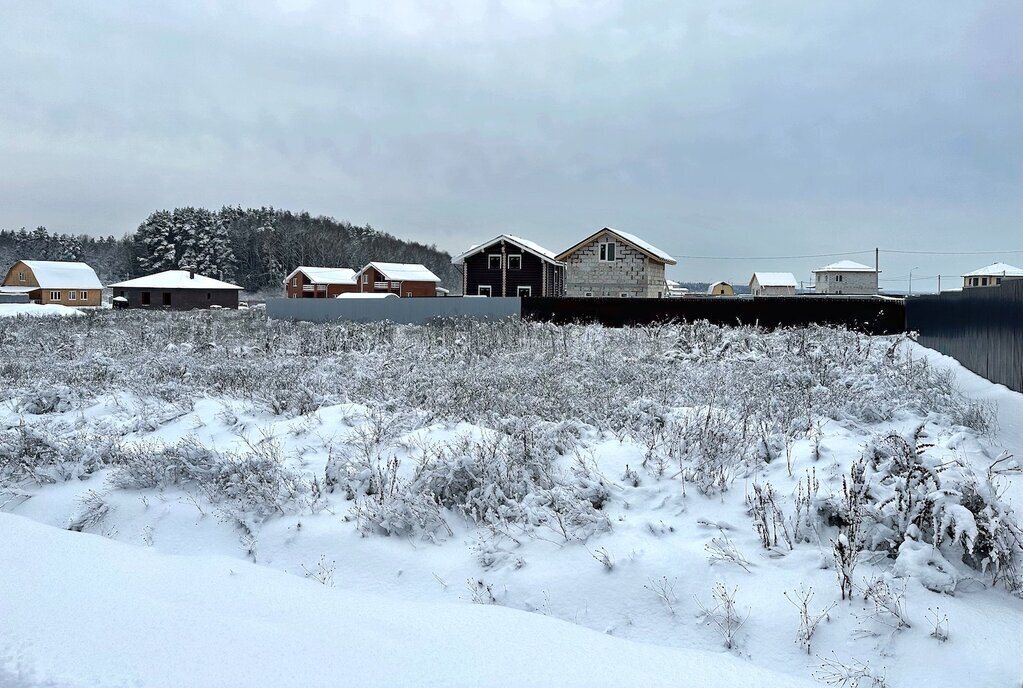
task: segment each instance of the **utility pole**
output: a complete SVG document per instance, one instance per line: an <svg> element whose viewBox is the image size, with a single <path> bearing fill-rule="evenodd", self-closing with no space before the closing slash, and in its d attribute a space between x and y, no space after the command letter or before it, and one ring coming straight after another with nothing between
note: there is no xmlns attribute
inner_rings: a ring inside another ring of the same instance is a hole
<svg viewBox="0 0 1023 688"><path fill-rule="evenodd" d="M879 248L875 247L875 272L879 272Z"/></svg>
<svg viewBox="0 0 1023 688"><path fill-rule="evenodd" d="M937 277L937 292L940 296L941 290L941 277L940 273Z"/></svg>

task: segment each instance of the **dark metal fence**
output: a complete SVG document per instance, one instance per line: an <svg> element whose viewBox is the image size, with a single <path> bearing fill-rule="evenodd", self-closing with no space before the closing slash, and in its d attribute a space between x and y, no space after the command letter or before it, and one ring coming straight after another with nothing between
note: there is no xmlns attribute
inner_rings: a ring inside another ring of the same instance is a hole
<svg viewBox="0 0 1023 688"><path fill-rule="evenodd" d="M902 299L863 297L843 297L797 296L796 297L631 299L597 298L523 298L522 317L559 323L577 322L598 323L608 326L640 325L677 320L689 321L704 320L721 325L753 325L769 328L812 325L842 326L875 335L899 333L905 330L905 308Z"/></svg>
<svg viewBox="0 0 1023 688"><path fill-rule="evenodd" d="M906 329L919 333L919 343L955 358L966 367L993 382L1000 383L1016 391L1023 392L1023 279L1005 281L1000 286L964 289L960 292L946 292L939 295L912 297L906 301Z"/></svg>

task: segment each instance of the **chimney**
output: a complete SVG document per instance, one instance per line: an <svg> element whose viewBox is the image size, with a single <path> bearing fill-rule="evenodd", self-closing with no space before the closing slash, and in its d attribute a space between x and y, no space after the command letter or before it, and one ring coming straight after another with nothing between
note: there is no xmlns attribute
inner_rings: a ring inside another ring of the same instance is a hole
<svg viewBox="0 0 1023 688"><path fill-rule="evenodd" d="M187 268L189 272L189 278L194 281L195 273L195 267L190 265Z"/></svg>

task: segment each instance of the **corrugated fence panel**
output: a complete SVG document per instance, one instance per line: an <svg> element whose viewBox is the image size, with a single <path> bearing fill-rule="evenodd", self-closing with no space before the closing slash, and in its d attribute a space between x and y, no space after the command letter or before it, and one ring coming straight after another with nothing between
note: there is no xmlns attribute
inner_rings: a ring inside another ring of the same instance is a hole
<svg viewBox="0 0 1023 688"><path fill-rule="evenodd" d="M272 319L318 322L331 322L341 320L361 322L387 321L404 324L425 324L438 319L448 318L501 319L521 317L521 299L513 297L501 298L473 298L439 297L435 298L336 299L305 299L273 298L266 301L267 316Z"/></svg>
<svg viewBox="0 0 1023 688"><path fill-rule="evenodd" d="M523 317L560 323L581 322L617 326L641 325L675 320L686 321L706 320L719 325L753 325L769 328L813 325L840 326L878 335L904 332L905 312L903 300L896 299L838 297L796 297L637 299L591 298L523 298Z"/></svg>
<svg viewBox="0 0 1023 688"><path fill-rule="evenodd" d="M919 343L955 358L966 367L991 381L1002 384L1016 391L1023 392L1023 280L1006 280L1000 286L965 289L960 291L911 298L906 301L906 328L919 334Z"/></svg>

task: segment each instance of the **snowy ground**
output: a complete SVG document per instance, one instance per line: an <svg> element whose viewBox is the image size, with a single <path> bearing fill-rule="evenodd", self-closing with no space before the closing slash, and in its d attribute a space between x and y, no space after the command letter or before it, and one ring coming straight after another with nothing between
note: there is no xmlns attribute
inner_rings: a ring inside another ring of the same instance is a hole
<svg viewBox="0 0 1023 688"><path fill-rule="evenodd" d="M344 677L357 685L797 685L815 678L834 685L1020 685L1023 601L1013 593L1008 561L999 575L969 565L968 545L984 550L988 513L1005 523L1023 498L1023 479L1006 458L988 491L987 469L1004 454L1023 455L1023 398L961 369L955 362L909 343L819 329L772 334L702 327L627 330L519 325L416 328L266 325L254 313L166 317L165 321L109 312L103 320L0 327L1 372L9 381L0 419L0 560L0 685L320 685ZM885 475L894 436L911 439L914 459L945 482L925 496L928 504L946 504L938 547L911 524L894 544L881 493L903 484ZM852 465L867 455L867 506L851 600L841 600L834 544L850 533L840 509ZM736 628L730 635L713 592L718 584L735 597ZM820 619L806 646L795 601L810 592L809 620ZM966 493L991 500L989 511L961 509ZM770 484L777 512L749 504ZM19 342L49 340L55 345L31 352ZM765 514L768 548L753 524Z"/></svg>
<svg viewBox="0 0 1023 688"><path fill-rule="evenodd" d="M0 318L11 318L19 316L79 316L83 314L80 310L58 304L0 304Z"/></svg>

